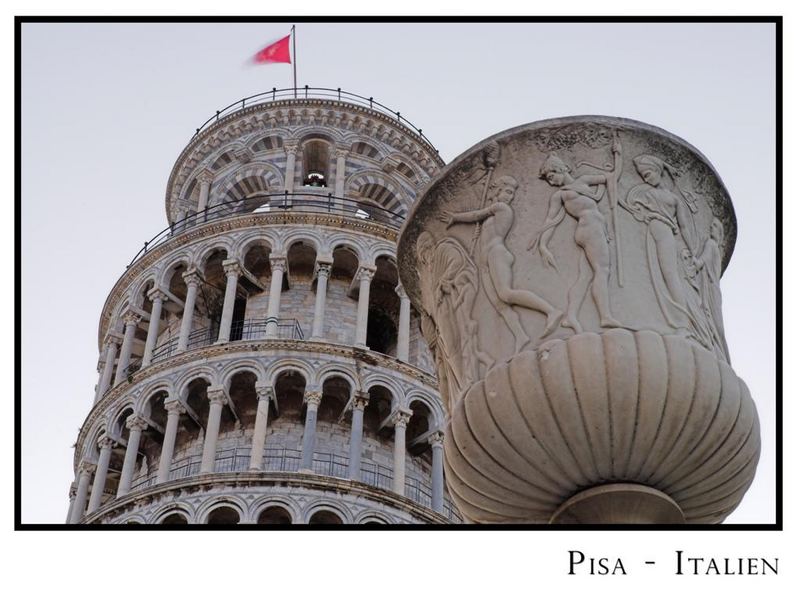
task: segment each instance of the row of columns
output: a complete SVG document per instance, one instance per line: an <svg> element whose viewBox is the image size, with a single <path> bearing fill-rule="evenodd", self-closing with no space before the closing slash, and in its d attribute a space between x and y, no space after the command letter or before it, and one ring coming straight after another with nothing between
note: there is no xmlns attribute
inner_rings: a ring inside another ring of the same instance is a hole
<svg viewBox="0 0 800 592"><path fill-rule="evenodd" d="M129 310L124 317L124 332L122 336L115 332L110 332L106 337L100 377L94 403L111 387L123 382L127 377L127 369L130 364L136 330L143 317ZM238 281L242 272L240 263L232 258L223 261L226 283L217 344L223 344L229 342ZM323 339L327 288L333 261L330 256L319 256L315 265L315 275L317 282L311 339ZM287 268L286 255L271 255L270 259L272 272L267 313L268 319L266 333L268 338L277 336L283 278ZM203 279L199 271L193 267L182 274L187 290L176 352L180 353L187 350L193 321L199 286ZM376 270L374 266L361 265L355 277L359 284L359 293L355 334L355 346L366 347L370 286ZM152 304L141 368L150 365L157 340L164 300L168 299L167 293L158 286L147 292ZM404 362L409 362L410 324L410 300L402 286L398 284L396 291L400 300L400 306L397 347L397 358ZM119 355L112 385L111 379L118 348Z"/></svg>
<svg viewBox="0 0 800 592"><path fill-rule="evenodd" d="M70 498L69 523L79 523L85 513L90 514L100 507L106 482L112 449L118 442L103 435L98 441L99 455L96 464L83 461L79 468L75 496ZM208 388L209 410L204 438L200 474L213 473L215 469L216 451L223 407L230 402L224 386L217 385ZM258 402L248 470L261 472L269 415L269 403L275 396L273 386L257 381L256 386ZM130 493L142 432L148 425L146 418L132 414L125 422L129 432L120 480L116 495L117 499ZM168 482L180 417L187 409L179 399L168 398L165 404L167 418L156 483ZM412 414L411 410L399 409L394 412L392 420L394 428L393 492L405 496L406 428ZM363 414L369 400L369 394L358 392L352 401L351 437L349 449L348 479L360 480L363 432ZM302 456L300 472L313 473L313 456L316 443L317 412L323 395L318 389L305 393L304 400L307 407L302 444ZM432 447L432 509L440 514L443 510L443 434L436 431L428 440ZM92 481L91 494L87 503L90 481Z"/></svg>

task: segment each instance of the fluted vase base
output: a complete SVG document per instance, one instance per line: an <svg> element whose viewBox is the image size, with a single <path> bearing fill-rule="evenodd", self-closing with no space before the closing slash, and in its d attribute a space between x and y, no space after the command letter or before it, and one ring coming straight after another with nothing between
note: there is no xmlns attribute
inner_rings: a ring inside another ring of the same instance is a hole
<svg viewBox="0 0 800 592"><path fill-rule="evenodd" d="M629 483L617 483L593 487L577 494L566 501L556 510L550 520L550 524L610 525L615 524L685 524L685 518L680 506L666 494L651 487Z"/></svg>

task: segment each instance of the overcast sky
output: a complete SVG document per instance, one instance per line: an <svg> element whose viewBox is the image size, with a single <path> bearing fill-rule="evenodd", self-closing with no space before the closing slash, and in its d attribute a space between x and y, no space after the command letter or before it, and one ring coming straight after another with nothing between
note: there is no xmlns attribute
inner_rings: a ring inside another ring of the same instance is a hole
<svg viewBox="0 0 800 592"><path fill-rule="evenodd" d="M774 26L769 24L302 24L297 24L298 84L341 89L372 97L406 116L430 138L446 162L489 135L531 121L565 115L598 114L628 117L659 126L689 141L710 159L731 193L740 231L731 263L722 280L723 312L733 368L749 387L760 414L763 447L755 481L728 523L767 523L775 521L775 99ZM166 226L164 195L169 171L196 128L220 107L260 91L291 86L291 65L245 67L247 58L269 41L289 33L290 23L238 24L25 24L22 39L22 295L23 317L22 348L22 521L63 523L73 474L73 443L92 402L98 356L97 326L105 298L141 244Z"/></svg>

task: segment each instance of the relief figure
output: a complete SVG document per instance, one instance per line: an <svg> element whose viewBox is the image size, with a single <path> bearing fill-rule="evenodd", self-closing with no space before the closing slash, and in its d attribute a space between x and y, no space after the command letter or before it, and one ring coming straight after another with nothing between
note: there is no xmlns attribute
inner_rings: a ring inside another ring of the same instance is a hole
<svg viewBox="0 0 800 592"><path fill-rule="evenodd" d="M488 199L489 205L481 209L458 213L442 211L439 218L449 226L458 223L480 222L480 251L478 255L478 265L482 285L490 302L502 317L514 336L516 353L529 343L530 339L522 326L517 313L511 306L515 305L534 310L546 315L546 326L542 337L549 335L557 326L563 314L543 298L531 291L513 288L513 269L514 257L505 244L505 240L514 222L514 212L509 204L513 201L519 183L511 176L502 176L490 185Z"/></svg>
<svg viewBox="0 0 800 592"><path fill-rule="evenodd" d="M710 344L729 362L729 354L725 338L722 318L721 295L719 283L722 270L722 257L720 249L720 243L723 233L723 227L721 222L718 218L714 218L711 224L709 237L706 241L700 253L693 261L693 267L696 271L695 286L700 295L703 312L707 322Z"/></svg>
<svg viewBox="0 0 800 592"><path fill-rule="evenodd" d="M548 246L555 229L568 214L577 221L574 239L581 250L578 276L568 291L566 318L560 323L578 333L583 330L578 320L578 314L589 288L600 316L600 326L606 328L622 326L613 316L610 309L609 292L610 258L609 235L605 218L597 205L604 195L603 188L615 184L621 165L619 140L615 139L611 149L614 155L614 166L610 174L587 174L573 177L567 164L555 154L550 154L540 168L540 177L557 189L550 199L547 217L542 230L528 245L529 250L537 246L545 263L559 272L555 259Z"/></svg>
<svg viewBox="0 0 800 592"><path fill-rule="evenodd" d="M477 322L472 319L472 312L478 289L478 274L475 266L460 243L452 238L445 238L434 244L433 236L427 232L422 232L417 243L417 253L426 270L420 286L422 291L424 312L423 332L430 343L438 364L444 370L451 393L460 393L476 381L479 374L478 362L482 362L488 366L493 365L493 360L477 347ZM431 316L440 319L437 332L432 326Z"/></svg>
<svg viewBox="0 0 800 592"><path fill-rule="evenodd" d="M675 236L680 235L690 252L694 252L694 241L692 235L693 222L688 203L669 189L663 177L664 171L672 168L656 156L642 155L633 159L635 168L644 182L632 188L625 199L620 201L620 205L629 212L639 221L647 224L647 234L646 251L651 277L658 303L668 324L680 333L688 334L692 324L696 333L699 325L688 310L684 283L681 277L678 259L678 243Z"/></svg>

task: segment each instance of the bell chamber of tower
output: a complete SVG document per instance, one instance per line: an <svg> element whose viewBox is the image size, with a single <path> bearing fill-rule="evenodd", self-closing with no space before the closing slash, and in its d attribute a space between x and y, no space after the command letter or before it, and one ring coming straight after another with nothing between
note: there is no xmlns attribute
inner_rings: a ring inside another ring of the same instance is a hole
<svg viewBox="0 0 800 592"><path fill-rule="evenodd" d="M336 90L306 89L267 92L238 102L221 111L200 127L173 166L166 188L167 228L147 242L112 288L100 318L98 380L93 404L78 435L67 522L75 524L442 524L462 522L445 491L442 454L445 415L435 380L431 355L419 329L419 317L399 281L395 247L398 232L418 192L444 164L432 144L404 118L373 100Z"/></svg>

